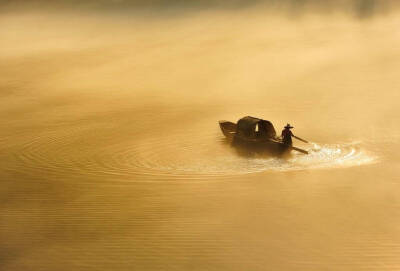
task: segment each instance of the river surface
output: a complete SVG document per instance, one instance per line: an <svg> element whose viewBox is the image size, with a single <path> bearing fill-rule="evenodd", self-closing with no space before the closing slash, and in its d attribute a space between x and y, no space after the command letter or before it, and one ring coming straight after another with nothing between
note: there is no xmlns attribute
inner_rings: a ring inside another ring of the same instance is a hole
<svg viewBox="0 0 400 271"><path fill-rule="evenodd" d="M361 19L342 14L306 15L293 18L263 13L255 9L242 11L205 11L188 15L159 17L110 14L54 14L35 12L8 12L0 16L0 195L0 270L6 270L360 270L400 270L400 107L400 18L396 13ZM294 145L308 150L310 154L293 153L284 158L242 153L227 143L218 127L218 120L236 121L247 114L272 121L278 133L289 121L295 134L312 142L307 144L296 141Z"/></svg>

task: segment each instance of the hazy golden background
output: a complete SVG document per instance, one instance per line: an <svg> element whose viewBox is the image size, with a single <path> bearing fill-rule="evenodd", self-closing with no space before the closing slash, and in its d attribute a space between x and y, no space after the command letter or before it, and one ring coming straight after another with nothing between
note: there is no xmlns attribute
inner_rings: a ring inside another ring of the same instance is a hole
<svg viewBox="0 0 400 271"><path fill-rule="evenodd" d="M395 1L279 1L211 1L0 1L0 10L0 266L1 270L395 270L400 269L399 130L400 15ZM295 126L294 133L313 142L309 145L295 143L311 152L309 156L295 154L289 159L241 156L224 141L216 121L222 119L236 121L246 114L270 119L279 131L288 121Z"/></svg>

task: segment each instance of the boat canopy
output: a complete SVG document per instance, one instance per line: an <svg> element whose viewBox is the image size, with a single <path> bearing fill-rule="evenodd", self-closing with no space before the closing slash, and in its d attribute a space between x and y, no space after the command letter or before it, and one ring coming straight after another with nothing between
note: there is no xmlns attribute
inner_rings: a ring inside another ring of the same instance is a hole
<svg viewBox="0 0 400 271"><path fill-rule="evenodd" d="M272 138L276 137L276 132L273 125L270 121L257 118L249 116L248 116L241 118L237 123L237 131L238 135L249 138L262 137Z"/></svg>

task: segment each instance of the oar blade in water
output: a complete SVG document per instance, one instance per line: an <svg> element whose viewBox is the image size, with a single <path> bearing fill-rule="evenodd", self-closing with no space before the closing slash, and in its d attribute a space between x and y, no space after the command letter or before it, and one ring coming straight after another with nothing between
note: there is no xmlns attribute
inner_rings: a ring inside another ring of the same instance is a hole
<svg viewBox="0 0 400 271"><path fill-rule="evenodd" d="M309 154L309 152L305 150L295 147L292 146L291 149L305 154Z"/></svg>

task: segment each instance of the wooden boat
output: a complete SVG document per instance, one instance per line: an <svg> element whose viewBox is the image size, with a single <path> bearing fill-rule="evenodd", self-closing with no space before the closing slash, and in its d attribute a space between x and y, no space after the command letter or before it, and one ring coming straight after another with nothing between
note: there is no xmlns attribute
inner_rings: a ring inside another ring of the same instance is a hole
<svg viewBox="0 0 400 271"><path fill-rule="evenodd" d="M249 116L247 116L240 119L236 124L232 122L223 120L219 121L219 124L222 132L231 143L236 146L240 146L253 151L260 152L267 152L275 154L280 154L290 152L292 149L308 155L308 152L302 149L296 147L285 145L280 138L277 137L275 129L273 125L270 121Z"/></svg>

